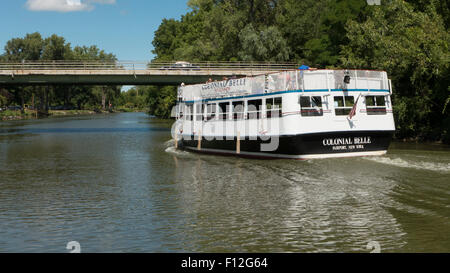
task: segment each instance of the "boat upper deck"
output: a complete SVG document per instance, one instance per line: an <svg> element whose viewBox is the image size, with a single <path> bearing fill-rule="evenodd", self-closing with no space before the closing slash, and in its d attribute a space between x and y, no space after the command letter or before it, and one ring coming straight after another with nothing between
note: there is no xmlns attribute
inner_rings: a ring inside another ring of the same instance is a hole
<svg viewBox="0 0 450 273"><path fill-rule="evenodd" d="M178 91L179 100L188 103L193 103L199 101L209 101L248 97L264 96L290 92L371 92L391 93L390 82L385 71L364 70L293 70L252 77L248 77L233 79L226 79L222 81L208 82L204 84L181 86Z"/></svg>

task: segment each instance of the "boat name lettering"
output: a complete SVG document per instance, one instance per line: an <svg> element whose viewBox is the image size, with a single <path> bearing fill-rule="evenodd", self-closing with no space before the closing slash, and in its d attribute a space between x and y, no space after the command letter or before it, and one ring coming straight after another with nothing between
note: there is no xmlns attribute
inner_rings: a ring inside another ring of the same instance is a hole
<svg viewBox="0 0 450 273"><path fill-rule="evenodd" d="M238 86L245 86L246 84L246 78L243 78L239 79L233 79L225 81L221 81L208 83L203 85L202 87L202 91L206 90L215 89L222 89L227 87Z"/></svg>
<svg viewBox="0 0 450 273"><path fill-rule="evenodd" d="M244 95L251 91L251 82L245 78L239 79L232 79L224 81L213 82L202 85L200 92L202 98L212 98L225 95L230 96L235 96Z"/></svg>
<svg viewBox="0 0 450 273"><path fill-rule="evenodd" d="M346 145L354 145L367 144L371 144L371 138L369 137L356 137L352 138L350 137L348 138L335 138L323 139L323 146L327 146Z"/></svg>

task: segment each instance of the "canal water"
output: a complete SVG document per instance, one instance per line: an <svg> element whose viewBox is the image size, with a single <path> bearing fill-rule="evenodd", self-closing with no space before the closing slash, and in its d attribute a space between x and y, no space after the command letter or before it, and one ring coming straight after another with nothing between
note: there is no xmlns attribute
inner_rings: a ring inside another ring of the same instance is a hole
<svg viewBox="0 0 450 273"><path fill-rule="evenodd" d="M256 160L195 154L175 150L170 139L170 122L152 118L143 113L116 114L0 123L0 252L68 252L65 245L72 241L78 241L83 252L371 252L367 248L369 241L379 245L381 252L450 252L450 150L448 146L393 143L386 157L333 159L304 161L278 160Z"/></svg>

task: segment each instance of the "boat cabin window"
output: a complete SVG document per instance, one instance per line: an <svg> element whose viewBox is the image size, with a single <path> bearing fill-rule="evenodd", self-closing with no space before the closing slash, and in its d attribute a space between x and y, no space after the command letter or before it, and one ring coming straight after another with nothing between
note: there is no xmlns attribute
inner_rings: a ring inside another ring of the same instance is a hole
<svg viewBox="0 0 450 273"><path fill-rule="evenodd" d="M236 120L243 119L244 117L244 102L242 101L234 101L236 102L232 102L233 110L233 119Z"/></svg>
<svg viewBox="0 0 450 273"><path fill-rule="evenodd" d="M205 104L201 103L203 104L197 104L196 107L196 119L197 121L201 121L204 120L204 114Z"/></svg>
<svg viewBox="0 0 450 273"><path fill-rule="evenodd" d="M229 102L223 102L218 104L218 116L219 120L227 120L229 107Z"/></svg>
<svg viewBox="0 0 450 273"><path fill-rule="evenodd" d="M215 119L216 115L216 109L217 105L214 103L208 103L206 107L206 120L208 121L214 119Z"/></svg>
<svg viewBox="0 0 450 273"><path fill-rule="evenodd" d="M354 104L354 96L335 96L334 99L334 104L335 112L336 116L349 115L350 112Z"/></svg>
<svg viewBox="0 0 450 273"><path fill-rule="evenodd" d="M185 108L184 103L179 103L181 104L177 104L176 107L177 119L183 119L184 115L184 110Z"/></svg>
<svg viewBox="0 0 450 273"><path fill-rule="evenodd" d="M248 100L247 103L247 119L260 119L261 117L262 103L262 99L259 99L255 100Z"/></svg>
<svg viewBox="0 0 450 273"><path fill-rule="evenodd" d="M370 115L382 115L386 114L386 103L385 96L366 96L365 98L367 114Z"/></svg>
<svg viewBox="0 0 450 273"><path fill-rule="evenodd" d="M301 114L303 116L323 116L322 99L322 97L318 96L300 96Z"/></svg>
<svg viewBox="0 0 450 273"><path fill-rule="evenodd" d="M186 104L185 109L185 120L188 121L192 121L193 119L193 104Z"/></svg>
<svg viewBox="0 0 450 273"><path fill-rule="evenodd" d="M267 98L266 101L266 112L267 118L277 117L281 117L282 115L282 99L281 97L278 97L274 98Z"/></svg>

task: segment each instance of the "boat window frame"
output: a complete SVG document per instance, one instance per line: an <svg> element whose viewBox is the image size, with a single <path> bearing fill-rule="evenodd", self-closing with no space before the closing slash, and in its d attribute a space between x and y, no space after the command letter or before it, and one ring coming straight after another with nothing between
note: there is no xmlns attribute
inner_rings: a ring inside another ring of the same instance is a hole
<svg viewBox="0 0 450 273"><path fill-rule="evenodd" d="M181 102L182 103L177 103L176 106L176 119L179 120L184 120L184 116L185 104Z"/></svg>
<svg viewBox="0 0 450 273"><path fill-rule="evenodd" d="M232 111L232 119L235 120L243 120L245 116L245 102L244 100L240 100L238 101L231 101ZM239 109L237 106L238 106L241 105L242 107L242 109ZM238 110L242 110L240 111L236 111L236 108L238 108Z"/></svg>
<svg viewBox="0 0 450 273"><path fill-rule="evenodd" d="M252 99L246 100L246 110L247 108L246 115L246 119L250 120L257 119L261 119L262 115L263 107L263 99L261 98L257 98L259 99ZM249 104L249 102L255 102L253 101L258 101L261 103L257 104L256 105L256 111L250 111L249 108L250 110L249 106L253 106L255 104Z"/></svg>
<svg viewBox="0 0 450 273"><path fill-rule="evenodd" d="M217 108L218 112L218 119L224 121L229 120L230 101L226 101L222 102L218 102ZM225 105L225 111L222 110L222 105Z"/></svg>
<svg viewBox="0 0 450 273"><path fill-rule="evenodd" d="M301 116L306 117L312 117L323 116L323 96L311 95L309 96L300 96L299 100L300 108L300 112ZM309 101L309 107L306 107L302 106L302 99L303 99L308 97ZM320 106L314 106L313 108L313 98L319 98L320 100Z"/></svg>
<svg viewBox="0 0 450 273"><path fill-rule="evenodd" d="M196 118L194 119L197 121L203 121L205 118L205 114L204 116L205 110L205 103L202 101L201 103L197 103L195 109L196 112L195 113Z"/></svg>
<svg viewBox="0 0 450 273"><path fill-rule="evenodd" d="M213 102L206 102L206 115L205 120L208 121L215 120L217 116L217 103Z"/></svg>
<svg viewBox="0 0 450 273"><path fill-rule="evenodd" d="M185 120L188 121L193 121L193 117L194 115L193 110L194 110L193 106L194 108L194 103L186 103L185 106Z"/></svg>
<svg viewBox="0 0 450 273"><path fill-rule="evenodd" d="M355 96L353 95L337 95L333 96L333 104L335 112L335 116L348 116L352 109L355 103ZM337 106L336 101L337 103L336 98L342 98L343 100L343 106ZM352 101L351 105L347 105L347 98L352 98L353 101Z"/></svg>
<svg viewBox="0 0 450 273"><path fill-rule="evenodd" d="M264 104L266 108L266 118L282 117L282 110L283 100L283 96L274 96L276 97L265 98ZM278 100L280 100L279 104L276 104L275 101L276 100L280 99ZM270 104L267 102L269 101L273 102ZM277 113L278 114L274 116L273 113ZM272 106L269 109L268 105Z"/></svg>
<svg viewBox="0 0 450 273"><path fill-rule="evenodd" d="M369 115L383 115L387 114L387 100L385 95L368 95L370 96L365 96L366 114ZM367 99L369 98L373 98L373 104L375 105L368 105L367 103ZM383 105L378 105L377 97L379 98L383 98Z"/></svg>

